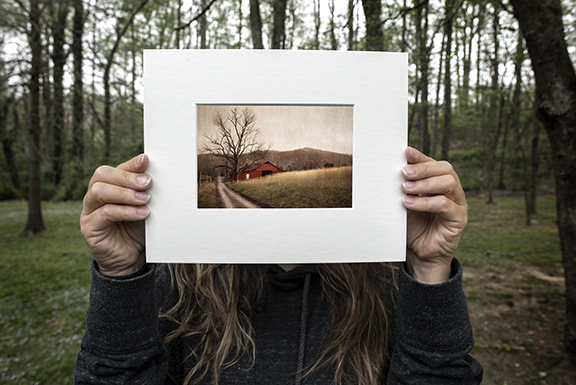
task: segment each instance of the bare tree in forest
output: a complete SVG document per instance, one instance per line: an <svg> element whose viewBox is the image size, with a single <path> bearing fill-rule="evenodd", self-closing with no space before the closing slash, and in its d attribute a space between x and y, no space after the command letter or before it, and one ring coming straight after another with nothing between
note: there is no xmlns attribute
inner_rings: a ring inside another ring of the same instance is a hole
<svg viewBox="0 0 576 385"><path fill-rule="evenodd" d="M445 0L445 7L444 34L445 38L445 64L444 87L444 119L443 136L441 150L441 155L442 159L447 160L449 159L449 151L451 139L452 119L452 103L451 74L452 46L453 35L452 37L454 18L456 14L455 0Z"/></svg>
<svg viewBox="0 0 576 385"><path fill-rule="evenodd" d="M149 0L142 0L138 7L137 7L128 15L127 19L120 17L117 19L116 32L116 37L113 46L106 56L103 79L104 83L104 123L105 149L104 160L108 161L111 154L111 146L112 142L111 131L112 120L111 111L110 75L115 55L120 45L121 40L131 25L135 16L145 7Z"/></svg>
<svg viewBox="0 0 576 385"><path fill-rule="evenodd" d="M430 154L430 139L428 127L429 113L429 72L431 52L433 47L433 39L429 39L428 33L429 25L429 3L416 7L415 11L416 43L417 47L414 54L414 58L419 76L418 83L418 87L420 91L420 102L417 107L419 111L417 125L420 130L420 143L421 149L425 154Z"/></svg>
<svg viewBox="0 0 576 385"><path fill-rule="evenodd" d="M45 230L41 208L40 154L40 136L41 132L40 119L40 86L39 81L42 68L41 18L39 4L39 0L30 0L30 10L24 10L28 15L30 24L29 37L29 41L31 52L31 62L29 86L30 98L29 116L27 142L28 146L28 213L27 224L24 230L24 234L31 235Z"/></svg>
<svg viewBox="0 0 576 385"><path fill-rule="evenodd" d="M499 49L500 29L499 6L495 4L493 12L492 32L494 52L491 57L491 86L490 86L488 114L485 124L485 136L487 139L486 145L487 159L487 165L486 169L487 177L488 199L487 203L493 203L494 176L496 164L496 155L502 127L502 117L504 101L504 92L499 89Z"/></svg>
<svg viewBox="0 0 576 385"><path fill-rule="evenodd" d="M381 19L382 7L381 0L362 0L362 3L366 20L366 50L371 51L384 51L383 25Z"/></svg>
<svg viewBox="0 0 576 385"><path fill-rule="evenodd" d="M271 46L272 49L285 49L285 25L287 5L287 0L272 0L273 12L273 24Z"/></svg>
<svg viewBox="0 0 576 385"><path fill-rule="evenodd" d="M251 110L247 108L241 110L235 106L225 117L220 112L214 115L212 121L216 129L216 133L212 135L205 135L207 142L203 150L204 153L215 155L224 162L217 167L228 169L227 170L233 172L235 180L237 180L239 170L257 160L266 154L269 149L267 145L261 140L259 130L255 125L256 120L255 113Z"/></svg>
<svg viewBox="0 0 576 385"><path fill-rule="evenodd" d="M262 32L262 22L260 13L260 9L259 0L250 0L250 26L252 38L253 46L254 49L263 49Z"/></svg>
<svg viewBox="0 0 576 385"><path fill-rule="evenodd" d="M565 273L567 322L564 341L566 349L572 359L576 359L576 177L576 74L566 47L562 16L562 5L560 0L511 0L515 14L526 42L535 77L536 87L536 107L539 118L543 123L551 145L553 159L557 206L557 221Z"/></svg>
<svg viewBox="0 0 576 385"><path fill-rule="evenodd" d="M64 167L64 88L63 80L64 72L67 56L65 49L65 32L67 25L67 19L69 11L69 5L67 0L62 0L57 2L49 2L49 8L52 14L52 27L53 47L51 55L53 64L53 116L54 120L53 124L52 169L52 183L57 186L63 177Z"/></svg>
<svg viewBox="0 0 576 385"><path fill-rule="evenodd" d="M73 153L74 157L78 159L80 166L84 158L83 122L84 120L84 103L82 71L83 59L82 39L84 31L84 24L85 18L83 6L83 0L74 0L73 32L73 39L71 48L73 57L73 72L74 76L73 93L73 122L72 131ZM78 171L82 173L83 168L79 166Z"/></svg>

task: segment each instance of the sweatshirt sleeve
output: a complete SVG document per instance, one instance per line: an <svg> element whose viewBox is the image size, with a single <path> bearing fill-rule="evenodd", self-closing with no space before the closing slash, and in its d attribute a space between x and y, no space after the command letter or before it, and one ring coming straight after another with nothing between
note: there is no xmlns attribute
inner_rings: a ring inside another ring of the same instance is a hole
<svg viewBox="0 0 576 385"><path fill-rule="evenodd" d="M436 285L425 285L411 278L404 269L400 269L399 290L397 302L396 331L396 340L387 382L389 385L406 384L478 384L482 382L483 369L479 363L469 355L474 345L473 335L464 294L461 286L462 270L460 263L454 258L452 265L452 276L449 281Z"/></svg>
<svg viewBox="0 0 576 385"><path fill-rule="evenodd" d="M92 283L90 293L90 303L86 316L86 332L81 344L81 350L78 355L75 371L75 384L140 384L159 385L165 383L167 362L167 355L159 332L158 307L155 279L155 267L149 264L139 273L127 278L119 279L106 277L99 273L97 265L92 263Z"/></svg>

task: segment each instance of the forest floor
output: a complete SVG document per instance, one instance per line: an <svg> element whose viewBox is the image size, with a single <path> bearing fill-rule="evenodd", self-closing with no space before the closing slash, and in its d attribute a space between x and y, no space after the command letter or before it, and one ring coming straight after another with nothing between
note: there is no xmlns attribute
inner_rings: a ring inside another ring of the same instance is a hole
<svg viewBox="0 0 576 385"><path fill-rule="evenodd" d="M565 315L564 284L558 236L555 221L555 202L553 196L539 196L538 211L531 226L524 226L523 197L498 197L495 204L487 205L484 196L469 197L470 219L458 255L464 267L464 285L475 335L476 346L472 353L485 368L484 384L576 384L576 366L567 361L562 344ZM78 219L82 202L43 203L44 217L48 231L31 238L21 238L19 234L26 224L26 202L0 202L0 384L71 384L75 359L84 330L84 314L88 305L88 293L90 277L89 264L91 259L79 231Z"/></svg>
<svg viewBox="0 0 576 385"><path fill-rule="evenodd" d="M538 200L538 212L529 227L525 225L523 198L506 196L511 194L498 194L495 204L487 205L485 197L468 198L470 209L470 219L458 255L464 266L463 286L467 297L476 344L472 355L484 365L484 384L576 384L576 363L568 362L563 345L563 333L566 320L564 295L565 285L555 219L555 202L552 196L541 196Z"/></svg>

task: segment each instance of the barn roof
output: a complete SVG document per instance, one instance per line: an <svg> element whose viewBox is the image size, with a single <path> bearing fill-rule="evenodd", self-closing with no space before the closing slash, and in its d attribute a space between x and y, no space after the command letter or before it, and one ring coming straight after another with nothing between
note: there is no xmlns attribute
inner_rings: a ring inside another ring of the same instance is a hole
<svg viewBox="0 0 576 385"><path fill-rule="evenodd" d="M268 161L264 162L256 162L251 165L247 166L239 171L239 173L245 172L249 172L257 170L260 167L265 164L269 164L277 168L277 169L282 171L281 169L270 162Z"/></svg>

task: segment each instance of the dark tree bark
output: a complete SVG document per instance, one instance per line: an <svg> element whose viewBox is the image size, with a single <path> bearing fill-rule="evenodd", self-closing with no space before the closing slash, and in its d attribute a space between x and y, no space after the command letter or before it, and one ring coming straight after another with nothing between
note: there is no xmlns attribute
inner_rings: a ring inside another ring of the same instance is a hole
<svg viewBox="0 0 576 385"><path fill-rule="evenodd" d="M565 346L572 359L576 359L576 177L576 74L566 47L563 28L561 0L511 0L515 15L525 38L535 77L536 87L536 103L538 115L544 126L551 145L553 159L557 205L557 220L565 274L567 323L565 331Z"/></svg>
<svg viewBox="0 0 576 385"><path fill-rule="evenodd" d="M349 0L348 3L348 21L347 25L348 31L348 50L354 50L355 46L354 41L355 43L355 36L354 17L354 13L355 7L354 0Z"/></svg>
<svg viewBox="0 0 576 385"><path fill-rule="evenodd" d="M53 81L54 93L53 97L54 113L52 160L52 183L57 186L62 180L64 165L64 89L63 81L64 69L67 55L64 48L66 24L69 8L66 1L61 1L57 3L52 27L53 41L52 57L53 67Z"/></svg>
<svg viewBox="0 0 576 385"><path fill-rule="evenodd" d="M329 4L330 18L329 25L330 47L331 50L337 50L338 48L338 44L335 33L335 27L336 29L334 17L335 19L335 7L334 0L330 0Z"/></svg>
<svg viewBox="0 0 576 385"><path fill-rule="evenodd" d="M436 158L437 147L438 141L438 125L440 110L440 91L442 83L443 65L444 61L443 57L444 53L445 40L445 36L443 36L441 47L439 62L437 78L437 84L435 97L434 116L432 131L432 139L430 156L433 158Z"/></svg>
<svg viewBox="0 0 576 385"><path fill-rule="evenodd" d="M73 33L73 40L71 49L73 57L74 78L72 107L73 105L73 123L72 130L73 156L79 160L79 163L82 163L84 158L84 145L83 132L84 110L83 79L82 64L83 66L83 51L82 38L84 31L84 17L83 0L74 0Z"/></svg>
<svg viewBox="0 0 576 385"><path fill-rule="evenodd" d="M421 98L419 106L420 111L418 115L419 119L418 125L420 130L420 145L423 152L429 155L430 151L430 137L428 128L429 102L429 76L430 54L432 46L428 44L428 18L429 4L424 5L415 9L416 15L415 19L417 46L417 51L414 55L419 74L419 88L421 92Z"/></svg>
<svg viewBox="0 0 576 385"><path fill-rule="evenodd" d="M250 24L253 46L254 49L263 49L262 32L262 22L260 12L259 0L250 0Z"/></svg>
<svg viewBox="0 0 576 385"><path fill-rule="evenodd" d="M444 23L445 49L445 65L444 88L444 119L441 155L442 159L447 160L449 159L449 152L451 139L452 117L452 109L451 68L453 31L454 5L454 0L446 0L446 15Z"/></svg>
<svg viewBox="0 0 576 385"><path fill-rule="evenodd" d="M43 221L41 207L40 155L39 151L41 130L40 121L40 88L39 81L42 68L42 51L41 30L40 26L41 18L39 7L39 0L31 0L29 13L30 29L29 42L31 50L31 62L29 88L30 94L30 104L27 141L28 149L28 213L27 224L23 232L26 235L30 236L46 230Z"/></svg>
<svg viewBox="0 0 576 385"><path fill-rule="evenodd" d="M0 113L0 140L2 144L2 148L4 153L5 163L6 163L5 167L9 174L11 183L15 190L20 190L21 187L19 173L16 164L13 146L14 140L17 134L19 123L19 116L13 98L10 97L6 100L1 100ZM8 118L11 108L13 112L14 122L14 128L9 131L7 127L8 123Z"/></svg>
<svg viewBox="0 0 576 385"><path fill-rule="evenodd" d="M382 26L381 15L382 9L381 0L362 0L362 3L366 20L366 51L384 51L383 27Z"/></svg>
<svg viewBox="0 0 576 385"><path fill-rule="evenodd" d="M273 6L273 26L271 44L272 49L285 49L285 25L287 5L287 0L273 0L272 4Z"/></svg>
<svg viewBox="0 0 576 385"><path fill-rule="evenodd" d="M206 49L208 48L207 43L207 21L206 14L204 13L200 16L199 21L199 27L200 45L200 49ZM206 10L207 6L207 0L202 0L201 3L201 8Z"/></svg>
<svg viewBox="0 0 576 385"><path fill-rule="evenodd" d="M499 8L495 6L493 15L492 32L494 50L491 60L491 84L490 89L488 115L486 120L485 135L487 139L486 147L487 157L486 169L487 177L488 199L487 203L493 203L494 175L496 163L496 155L501 131L502 113L504 101L503 93L499 91L499 34L500 30L499 13Z"/></svg>
<svg viewBox="0 0 576 385"><path fill-rule="evenodd" d="M319 51L320 47L320 39L319 41L320 33L321 22L320 11L320 0L313 0L314 4L314 22L315 26L314 43L314 49Z"/></svg>

